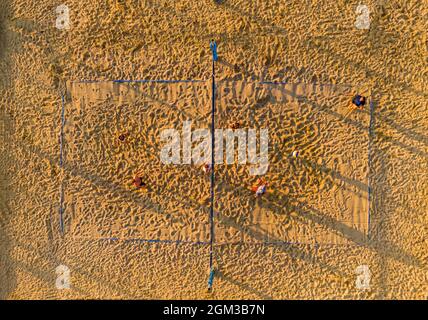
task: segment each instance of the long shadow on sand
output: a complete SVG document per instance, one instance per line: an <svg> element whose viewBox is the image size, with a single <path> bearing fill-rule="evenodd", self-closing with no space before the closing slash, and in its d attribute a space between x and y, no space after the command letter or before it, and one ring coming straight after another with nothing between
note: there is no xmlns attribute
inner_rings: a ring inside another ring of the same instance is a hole
<svg viewBox="0 0 428 320"><path fill-rule="evenodd" d="M394 121L387 117L382 115L381 112L376 112L373 116L373 122L385 123L393 128L400 134L407 138L417 142L428 147L428 136L421 134L397 124ZM424 158L428 158L428 152L422 151L417 147L410 145L404 143L395 139L389 136L379 132L375 134L375 137L386 143L392 144L413 154ZM373 105L375 110L379 110L378 102L373 100ZM363 112L369 112L364 110Z"/></svg>
<svg viewBox="0 0 428 320"><path fill-rule="evenodd" d="M273 298L265 293L255 289L247 284L241 282L225 274L220 270L217 270L216 275L218 278L226 281L242 289L243 290L255 295L260 298L263 299L268 300L272 300Z"/></svg>

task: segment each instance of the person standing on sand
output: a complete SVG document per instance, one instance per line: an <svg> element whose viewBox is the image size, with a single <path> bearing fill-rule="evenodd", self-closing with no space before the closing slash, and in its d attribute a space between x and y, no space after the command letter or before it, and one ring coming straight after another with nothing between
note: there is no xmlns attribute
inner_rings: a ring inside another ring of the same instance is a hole
<svg viewBox="0 0 428 320"><path fill-rule="evenodd" d="M138 189L143 189L143 191L147 191L147 185L143 180L142 178L137 175L136 177L135 175L133 182L134 186Z"/></svg>
<svg viewBox="0 0 428 320"><path fill-rule="evenodd" d="M115 140L114 145L117 147L124 145L129 143L129 134L126 132L121 132L123 133L119 133L117 137L117 140Z"/></svg>
<svg viewBox="0 0 428 320"><path fill-rule="evenodd" d="M254 185L251 189L254 193L255 191L255 196L256 198L261 196L265 194L266 193L268 184L267 183L264 178L260 178L259 180L258 178L256 185Z"/></svg>
<svg viewBox="0 0 428 320"><path fill-rule="evenodd" d="M358 108L363 108L366 103L366 99L365 97L358 94L353 98L352 103Z"/></svg>
<svg viewBox="0 0 428 320"><path fill-rule="evenodd" d="M125 142L126 138L126 134L123 133L119 135L118 138L121 142Z"/></svg>
<svg viewBox="0 0 428 320"><path fill-rule="evenodd" d="M212 168L211 164L205 164L202 169L203 170L205 174L209 174L210 173Z"/></svg>
<svg viewBox="0 0 428 320"><path fill-rule="evenodd" d="M363 108L366 103L366 97L359 95L361 94L356 94L352 100L352 104L349 111L345 116L344 119L347 119L350 114L354 111L359 109L363 109Z"/></svg>
<svg viewBox="0 0 428 320"><path fill-rule="evenodd" d="M239 129L241 128L241 124L238 122L234 122L233 124L232 122L231 129L235 130L238 129Z"/></svg>

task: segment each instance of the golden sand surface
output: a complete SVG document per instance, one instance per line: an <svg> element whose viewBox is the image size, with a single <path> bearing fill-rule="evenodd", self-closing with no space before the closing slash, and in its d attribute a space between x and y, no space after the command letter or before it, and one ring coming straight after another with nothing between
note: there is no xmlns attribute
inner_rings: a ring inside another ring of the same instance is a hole
<svg viewBox="0 0 428 320"><path fill-rule="evenodd" d="M427 1L275 0L174 1L161 0L53 1L1 0L0 11L0 299L426 299L428 295L428 214L428 191L427 24L428 5ZM211 127L211 62L210 39L217 40L219 60L216 64L216 128L229 128L237 121L243 129L269 129L269 169L263 177L269 182L267 194L256 199L250 189L259 177L249 174L250 164L218 164L215 169L213 266L215 270L213 292L207 292L210 251L210 178L196 165L165 165L160 159L161 131L172 127L180 131L184 121L192 121L192 129ZM364 3L370 10L370 29L359 29L355 26L357 5ZM55 8L65 3L70 10L70 28L57 29ZM70 273L70 289L58 289L57 266L66 266ZM351 99L357 91L370 99L364 109L349 113ZM114 83L120 79L178 79L199 81L167 83L151 82ZM370 269L369 286L360 288L361 265ZM136 190L131 181L136 174L149 184L147 190ZM298 159L289 156L295 150L301 150ZM125 142L118 141L119 134L126 134Z"/></svg>

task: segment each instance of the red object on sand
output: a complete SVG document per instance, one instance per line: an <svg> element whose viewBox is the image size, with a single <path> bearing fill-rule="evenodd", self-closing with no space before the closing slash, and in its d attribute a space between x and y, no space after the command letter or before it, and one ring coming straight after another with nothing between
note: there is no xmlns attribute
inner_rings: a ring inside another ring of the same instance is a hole
<svg viewBox="0 0 428 320"><path fill-rule="evenodd" d="M134 177L134 185L139 188L140 187L142 187L144 185L142 179L140 177L136 177L135 179Z"/></svg>
<svg viewBox="0 0 428 320"><path fill-rule="evenodd" d="M212 168L210 164L205 164L203 168L203 170L206 174L210 173Z"/></svg>

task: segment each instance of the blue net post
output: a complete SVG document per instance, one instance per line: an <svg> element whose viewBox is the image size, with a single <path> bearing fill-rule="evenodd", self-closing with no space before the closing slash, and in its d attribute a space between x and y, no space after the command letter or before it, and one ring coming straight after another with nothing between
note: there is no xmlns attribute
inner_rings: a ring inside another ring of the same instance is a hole
<svg viewBox="0 0 428 320"><path fill-rule="evenodd" d="M210 43L210 48L212 52L213 60L214 61L218 61L217 46L217 44L215 40L211 40Z"/></svg>
<svg viewBox="0 0 428 320"><path fill-rule="evenodd" d="M209 277L208 282L208 290L211 291L213 284L215 272L213 268L211 268Z"/></svg>

